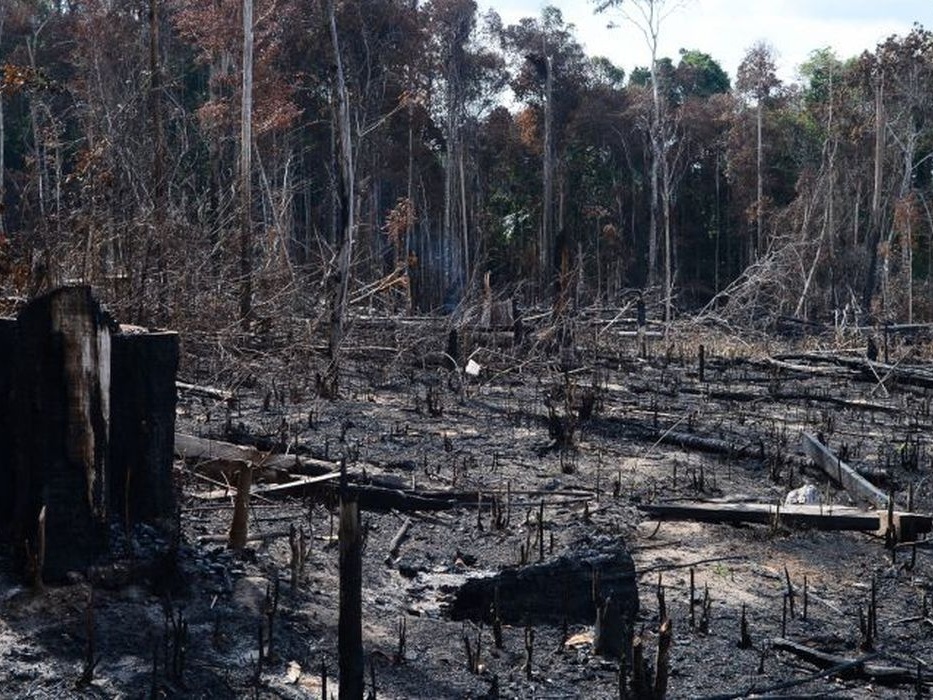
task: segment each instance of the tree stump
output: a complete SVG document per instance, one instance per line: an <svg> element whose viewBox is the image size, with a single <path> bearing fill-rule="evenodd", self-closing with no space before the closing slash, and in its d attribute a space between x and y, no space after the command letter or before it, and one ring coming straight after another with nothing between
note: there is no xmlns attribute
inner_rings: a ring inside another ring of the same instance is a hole
<svg viewBox="0 0 933 700"><path fill-rule="evenodd" d="M454 594L447 609L451 619L493 622L493 606L498 588L498 616L503 623L515 625L544 624L595 624L597 617L597 607L609 598L613 603L604 607L599 626L604 629L611 628L621 643L621 648L615 648L612 655L629 655L635 616L638 610L638 593L633 559L619 539L606 539L589 546L570 547L571 552L551 560L526 566L505 568L491 576L468 579ZM594 573L599 584L594 586ZM594 593L600 598L594 601Z"/></svg>
<svg viewBox="0 0 933 700"><path fill-rule="evenodd" d="M128 526L138 522L160 522L173 515L175 510L175 494L172 475L175 423L176 393L175 381L178 362L178 334L173 332L121 333L112 335L110 465L110 498L114 514ZM174 527L174 522L165 524Z"/></svg>
<svg viewBox="0 0 933 700"><path fill-rule="evenodd" d="M178 338L174 333L123 334L93 298L89 287L64 287L32 301L13 319L0 319L0 439L5 448L0 451L0 535L10 543L17 568L35 581L63 579L69 571L83 571L109 549L110 523L124 519L174 525L174 491L172 478Z"/></svg>
<svg viewBox="0 0 933 700"><path fill-rule="evenodd" d="M92 298L89 287L66 287L32 301L19 314L11 408L18 418L12 531L14 550L21 565L27 569L37 564L46 579L60 579L70 570L82 570L107 548L107 495L106 470L110 425L110 362L112 321ZM37 529L39 514L45 507L45 561L35 562L40 535Z"/></svg>
<svg viewBox="0 0 933 700"><path fill-rule="evenodd" d="M0 451L0 538L8 537L14 504L14 478L15 430L13 424L14 413L11 398L15 369L13 360L16 344L16 320L11 318L0 318L0 443L3 447Z"/></svg>

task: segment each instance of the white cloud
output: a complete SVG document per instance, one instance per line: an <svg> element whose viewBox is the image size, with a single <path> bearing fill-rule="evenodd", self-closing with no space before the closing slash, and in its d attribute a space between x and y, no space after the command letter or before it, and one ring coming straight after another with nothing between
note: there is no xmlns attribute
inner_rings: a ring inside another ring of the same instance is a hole
<svg viewBox="0 0 933 700"><path fill-rule="evenodd" d="M926 0L872 1L823 2L819 0L689 0L667 18L661 28L659 54L677 60L679 48L698 49L711 55L734 78L738 66L749 47L761 39L770 43L776 51L780 78L787 82L795 80L797 67L815 50L829 46L843 59L874 49L878 42L893 34L906 34L916 20L933 30L933 4ZM549 3L524 0L517 2L480 0L481 11L493 6L507 24L525 16L540 15L541 8L548 4L561 8L565 22L576 24L578 39L589 55L604 55L629 72L634 67L648 65L650 55L643 36L616 14L594 16L591 3L586 0L553 0ZM613 18L619 26L607 30L606 23Z"/></svg>

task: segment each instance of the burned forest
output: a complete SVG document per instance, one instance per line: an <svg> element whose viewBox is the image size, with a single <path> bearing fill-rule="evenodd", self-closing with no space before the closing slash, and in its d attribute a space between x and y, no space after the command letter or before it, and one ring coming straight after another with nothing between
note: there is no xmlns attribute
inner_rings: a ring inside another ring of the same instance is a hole
<svg viewBox="0 0 933 700"><path fill-rule="evenodd" d="M325 397L326 339L284 320L245 341L238 328L224 335L159 333L116 323L84 287L65 287L30 302L3 325L4 352L16 359L3 374L5 430L3 533L11 555L1 558L4 695L116 697L739 697L791 690L809 696L925 696L930 684L930 514L933 508L928 437L933 379L928 326L890 326L877 336L878 358L866 357L865 330L807 329L738 338L707 323L638 323L638 309L587 309L574 316L571 346L547 313L507 329L483 324L483 308L457 326L442 318L355 315L341 363L341 395Z"/></svg>
<svg viewBox="0 0 933 700"><path fill-rule="evenodd" d="M645 66L630 71L586 52L576 27L555 6L512 23L471 0L0 0L0 698L561 698L930 697L933 693L933 214L933 35L917 21L852 58L817 48L787 83L773 46L752 40L734 78L703 50L683 48L676 59L658 54L663 18L697 8L663 0L595 1L590 8L609 23L634 24L646 40Z"/></svg>

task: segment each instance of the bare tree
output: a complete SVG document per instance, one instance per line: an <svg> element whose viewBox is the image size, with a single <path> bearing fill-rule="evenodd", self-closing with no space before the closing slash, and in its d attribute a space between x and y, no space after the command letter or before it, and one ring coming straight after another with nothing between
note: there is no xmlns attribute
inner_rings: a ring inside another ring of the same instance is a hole
<svg viewBox="0 0 933 700"><path fill-rule="evenodd" d="M773 48L765 42L759 40L748 51L737 71L737 89L755 101L756 111L756 234L753 257L760 255L764 247L763 232L763 117L765 103L780 83L776 75L776 71Z"/></svg>
<svg viewBox="0 0 933 700"><path fill-rule="evenodd" d="M596 12L600 13L610 9L617 9L623 18L641 32L651 55L650 70L652 97L652 110L650 124L650 137L652 152L650 171L650 185L651 191L649 229L648 282L652 286L657 283L658 263L658 223L660 211L662 172L667 169L664 163L666 155L666 145L663 135L664 104L659 90L657 70L658 50L661 26L665 18L684 4L682 0L627 0L599 0L596 4ZM663 181L670 181L666 176ZM669 270L665 278L670 276ZM669 289L665 296L670 295Z"/></svg>
<svg viewBox="0 0 933 700"><path fill-rule="evenodd" d="M159 274L159 293L163 298L167 291L166 268L165 219L168 202L164 166L166 155L166 148L162 109L162 70L159 51L160 37L160 21L159 8L160 0L150 0L149 13L150 30L149 39L149 67L150 71L149 104L153 142L151 178L152 204L152 235L147 244L147 259L154 253ZM144 267L143 280L144 285L147 271Z"/></svg>
<svg viewBox="0 0 933 700"><path fill-rule="evenodd" d="M239 312L244 329L248 329L252 312L252 245L251 206L252 198L251 175L252 130L253 48L253 0L243 0L243 57L242 74L240 164L240 268L241 278Z"/></svg>
<svg viewBox="0 0 933 700"><path fill-rule="evenodd" d="M339 140L338 158L339 162L339 189L340 211L342 215L342 233L337 265L337 289L332 308L331 325L329 341L329 353L331 362L329 375L330 393L335 393L337 388L336 373L340 347L343 339L346 314L351 257L354 235L355 220L354 199L354 158L352 144L349 97L347 89L337 29L334 4L332 0L328 7L331 39L333 44L337 86L337 116Z"/></svg>

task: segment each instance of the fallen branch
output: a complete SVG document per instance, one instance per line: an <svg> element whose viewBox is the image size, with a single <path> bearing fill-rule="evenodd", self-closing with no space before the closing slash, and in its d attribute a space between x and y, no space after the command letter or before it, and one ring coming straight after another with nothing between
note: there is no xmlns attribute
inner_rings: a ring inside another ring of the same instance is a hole
<svg viewBox="0 0 933 700"><path fill-rule="evenodd" d="M412 523L411 517L407 517L403 522L390 544L387 559L387 563L396 557L402 542L406 535Z"/></svg>
<svg viewBox="0 0 933 700"><path fill-rule="evenodd" d="M744 690L731 693L701 697L696 700L735 700L739 698L754 697L761 697L774 692L811 683L824 678L834 677L847 672L851 669L863 665L866 661L877 657L881 653L875 652L870 654L845 662L805 677L764 687L753 685Z"/></svg>
<svg viewBox="0 0 933 700"><path fill-rule="evenodd" d="M772 649L790 653L821 669L837 668L836 677L872 681L884 684L895 684L914 683L918 681L916 669L868 663L867 658L851 659L812 648L784 638L776 638L772 640ZM921 683L929 680L921 677Z"/></svg>
<svg viewBox="0 0 933 700"><path fill-rule="evenodd" d="M179 392L192 395L224 402L229 402L234 399L234 393L230 391L207 386L203 386L180 381L176 381L176 388Z"/></svg>

